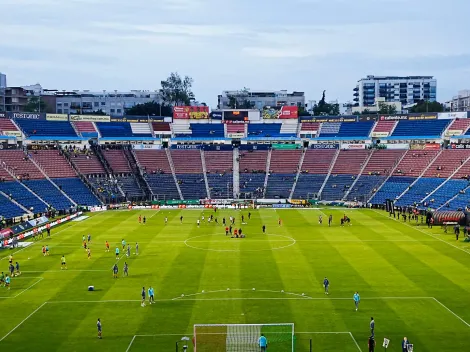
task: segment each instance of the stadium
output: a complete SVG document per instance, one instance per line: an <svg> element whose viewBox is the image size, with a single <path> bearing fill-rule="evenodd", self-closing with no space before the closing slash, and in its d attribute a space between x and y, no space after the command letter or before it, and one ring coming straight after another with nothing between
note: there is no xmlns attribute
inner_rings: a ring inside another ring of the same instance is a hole
<svg viewBox="0 0 470 352"><path fill-rule="evenodd" d="M0 289L0 346L3 351L42 350L91 351L189 351L208 352L367 351L372 336L379 348L394 351L464 351L469 349L470 310L467 301L470 285L468 232L470 197L470 113L439 113L343 116L299 116L296 107L282 107L275 116L266 117L257 109L209 109L189 106L175 109L173 117L127 116L118 120L108 116L34 113L3 113L0 117L0 194L2 283ZM149 303L149 289L155 290L154 302ZM263 349L262 335L269 348Z"/></svg>

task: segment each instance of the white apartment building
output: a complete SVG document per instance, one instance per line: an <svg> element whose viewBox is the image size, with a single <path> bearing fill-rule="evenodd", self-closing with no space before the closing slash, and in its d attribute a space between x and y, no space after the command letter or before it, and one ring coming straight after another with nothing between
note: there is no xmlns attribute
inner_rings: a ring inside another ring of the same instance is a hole
<svg viewBox="0 0 470 352"><path fill-rule="evenodd" d="M133 90L126 92L112 91L92 92L87 90L81 91L75 90L73 91L58 91L51 93L55 96L56 113L71 114L79 113L83 114L95 112L100 110L108 115L115 116L124 116L126 110L136 105L154 101L161 104L161 97L159 91Z"/></svg>
<svg viewBox="0 0 470 352"><path fill-rule="evenodd" d="M385 102L401 102L402 105L408 105L416 103L419 100L436 101L437 81L431 76L376 76L370 75L365 78L360 79L354 90L354 105L359 107L368 106L374 106L376 98L385 98Z"/></svg>
<svg viewBox="0 0 470 352"><path fill-rule="evenodd" d="M457 96L455 96L448 102L446 102L447 107L449 107L452 112L463 112L470 111L470 90L463 90L459 91Z"/></svg>
<svg viewBox="0 0 470 352"><path fill-rule="evenodd" d="M273 91L266 90L264 91L252 91L248 89L238 91L225 91L220 95L218 95L218 109L225 109L230 108L229 103L229 97L232 96L240 103L246 100L252 103L256 109L262 109L267 106L273 107L290 106L305 106L305 93L293 91L292 93L288 93L287 90Z"/></svg>

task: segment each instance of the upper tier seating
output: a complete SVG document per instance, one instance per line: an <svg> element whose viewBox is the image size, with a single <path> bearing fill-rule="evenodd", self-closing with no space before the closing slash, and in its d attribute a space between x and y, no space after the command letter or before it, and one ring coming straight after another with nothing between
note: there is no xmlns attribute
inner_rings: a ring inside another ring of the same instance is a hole
<svg viewBox="0 0 470 352"><path fill-rule="evenodd" d="M266 194L267 198L275 197L288 198L291 192L299 165L300 158L302 154L302 150L273 150L271 155L270 172L267 185Z"/></svg>
<svg viewBox="0 0 470 352"><path fill-rule="evenodd" d="M56 178L52 181L57 184L63 191L79 205L86 206L96 206L102 204L97 198L85 185L81 180L75 177L76 178Z"/></svg>
<svg viewBox="0 0 470 352"><path fill-rule="evenodd" d="M392 134L393 137L408 136L441 136L444 131L450 120L420 120L416 121L412 120L400 120Z"/></svg>
<svg viewBox="0 0 470 352"><path fill-rule="evenodd" d="M243 137L246 137L245 130L245 124L226 124L226 130L228 135L231 134L243 134Z"/></svg>
<svg viewBox="0 0 470 352"><path fill-rule="evenodd" d="M152 130L149 124L150 123L141 123L131 122L130 125L131 129L133 134L137 136L146 136L151 137L152 135Z"/></svg>
<svg viewBox="0 0 470 352"><path fill-rule="evenodd" d="M202 165L201 154L199 150L171 150L171 155L173 162L178 183L184 199L203 199L208 197L205 184Z"/></svg>
<svg viewBox="0 0 470 352"><path fill-rule="evenodd" d="M35 161L40 165L49 178L60 178L77 177L76 173L70 165L68 161L64 156L59 150L39 150L33 151L30 154Z"/></svg>
<svg viewBox="0 0 470 352"><path fill-rule="evenodd" d="M439 152L439 150L408 150L403 158L396 168L393 174L395 176L412 176L416 177L420 176L423 171L436 156Z"/></svg>
<svg viewBox="0 0 470 352"><path fill-rule="evenodd" d="M337 135L339 137L367 137L369 136L374 125L374 121L365 121L367 122L347 123L342 123L340 127L339 132Z"/></svg>
<svg viewBox="0 0 470 352"><path fill-rule="evenodd" d="M65 210L70 208L73 204L70 200L65 197L50 181L45 179L43 180L38 180L24 181L25 184L47 203L53 206L57 210Z"/></svg>
<svg viewBox="0 0 470 352"><path fill-rule="evenodd" d="M317 135L319 133L320 129L320 123L316 122L304 122L302 123L301 124L301 128L300 133L303 134L313 134Z"/></svg>
<svg viewBox="0 0 470 352"><path fill-rule="evenodd" d="M15 125L10 119L0 118L0 135L5 134L5 132L11 132L18 131L18 129Z"/></svg>
<svg viewBox="0 0 470 352"><path fill-rule="evenodd" d="M0 194L0 216L5 218L6 219L7 219L24 215L26 212L11 201L10 202L9 198L4 196L5 195Z"/></svg>
<svg viewBox="0 0 470 352"><path fill-rule="evenodd" d="M81 174L88 175L92 174L97 175L101 175L106 174L103 166L97 156L92 154L91 153L87 155L79 153L71 153L71 160Z"/></svg>
<svg viewBox="0 0 470 352"><path fill-rule="evenodd" d="M23 151L19 150L0 150L0 161L3 167L6 165L13 173L17 177L21 179L41 179L45 177L42 173Z"/></svg>
<svg viewBox="0 0 470 352"><path fill-rule="evenodd" d="M289 135L282 134L280 133L281 127L281 123L253 123L248 125L248 137L270 137L291 136Z"/></svg>
<svg viewBox="0 0 470 352"><path fill-rule="evenodd" d="M76 131L84 137L96 137L98 136L98 132L95 127L93 123L94 122L84 121L75 121L71 123L75 126Z"/></svg>
<svg viewBox="0 0 470 352"><path fill-rule="evenodd" d="M386 137L391 135L391 133L394 129L397 123L397 121L378 121L373 130L371 135L375 138L374 133L382 133L383 135L376 137Z"/></svg>
<svg viewBox="0 0 470 352"><path fill-rule="evenodd" d="M233 166L233 151L204 151L205 157L206 169L208 173L231 173Z"/></svg>
<svg viewBox="0 0 470 352"><path fill-rule="evenodd" d="M470 156L470 150L442 150L441 154L440 154L430 166L428 170L424 173L423 177L430 177L447 178L463 164Z"/></svg>
<svg viewBox="0 0 470 352"><path fill-rule="evenodd" d="M458 118L454 120L453 121L447 129L451 135L462 135L466 134L470 126L470 120L469 118L459 119Z"/></svg>
<svg viewBox="0 0 470 352"><path fill-rule="evenodd" d="M20 204L29 210L31 210L35 213L39 213L47 211L47 206L44 202L22 185L18 182L0 182L0 191L3 191L6 195L11 197Z"/></svg>
<svg viewBox="0 0 470 352"><path fill-rule="evenodd" d="M148 174L159 173L163 173L172 174L172 171L165 150L134 150L134 153L139 164L142 169Z"/></svg>
<svg viewBox="0 0 470 352"><path fill-rule="evenodd" d="M19 119L15 121L27 136L59 136L78 137L70 122L66 121L53 121L37 120Z"/></svg>
<svg viewBox="0 0 470 352"><path fill-rule="evenodd" d="M129 163L123 150L117 149L113 149L111 150L103 150L102 152L104 157L107 161L110 167L114 173L131 173L132 171L130 167Z"/></svg>
<svg viewBox="0 0 470 352"><path fill-rule="evenodd" d="M263 194L264 183L266 175L266 167L268 152L266 151L240 151L239 155L240 187L240 194L250 194L251 197L261 197Z"/></svg>
<svg viewBox="0 0 470 352"><path fill-rule="evenodd" d="M154 132L154 133L157 137L166 136L171 136L171 132L172 134L170 123L166 122L152 122L152 128Z"/></svg>
<svg viewBox="0 0 470 352"><path fill-rule="evenodd" d="M363 165L370 153L370 151L362 149L363 150L342 150L340 151L332 170L332 174L339 174L358 175Z"/></svg>
<svg viewBox="0 0 470 352"><path fill-rule="evenodd" d="M201 123L192 123L191 122L190 127L192 131L192 136L193 138L200 137L209 137L213 138L220 137L224 137L224 125L220 123L203 124Z"/></svg>
<svg viewBox="0 0 470 352"><path fill-rule="evenodd" d="M341 124L340 122L326 122L321 124L321 127L319 136L322 137L334 137L338 135L340 130Z"/></svg>
<svg viewBox="0 0 470 352"><path fill-rule="evenodd" d="M134 133L129 122L115 122L111 123L105 122L97 122L96 125L99 130L102 137L152 137L151 133Z"/></svg>

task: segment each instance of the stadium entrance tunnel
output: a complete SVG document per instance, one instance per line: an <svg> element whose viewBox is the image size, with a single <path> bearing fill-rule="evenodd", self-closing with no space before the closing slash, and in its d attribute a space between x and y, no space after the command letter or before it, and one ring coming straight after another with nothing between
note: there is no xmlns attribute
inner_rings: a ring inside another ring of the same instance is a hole
<svg viewBox="0 0 470 352"><path fill-rule="evenodd" d="M288 236L273 234L248 236L244 238L232 238L229 236L208 234L192 237L184 241L184 244L188 247L193 249L218 252L257 252L279 250L293 246L297 241L293 238Z"/></svg>

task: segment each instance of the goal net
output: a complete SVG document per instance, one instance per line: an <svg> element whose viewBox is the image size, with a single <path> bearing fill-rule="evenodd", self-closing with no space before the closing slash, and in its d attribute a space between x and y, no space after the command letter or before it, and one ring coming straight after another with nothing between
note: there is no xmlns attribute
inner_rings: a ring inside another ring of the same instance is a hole
<svg viewBox="0 0 470 352"><path fill-rule="evenodd" d="M263 334L267 341L269 351L284 352L294 352L294 323L286 324L194 324L194 352L259 352L262 350L259 345L259 339Z"/></svg>

